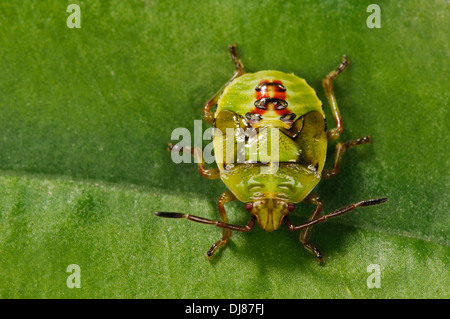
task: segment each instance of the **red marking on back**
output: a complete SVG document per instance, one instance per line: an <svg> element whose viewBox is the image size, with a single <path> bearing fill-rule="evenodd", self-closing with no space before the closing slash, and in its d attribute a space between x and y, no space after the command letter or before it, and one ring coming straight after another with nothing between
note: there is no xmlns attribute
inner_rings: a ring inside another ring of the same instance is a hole
<svg viewBox="0 0 450 319"><path fill-rule="evenodd" d="M275 110L276 113L281 116L283 115L293 113L287 108L280 110Z"/></svg>
<svg viewBox="0 0 450 319"><path fill-rule="evenodd" d="M254 107L251 111L250 113L263 115L263 114L268 111L266 110L265 110Z"/></svg>
<svg viewBox="0 0 450 319"><path fill-rule="evenodd" d="M283 100L286 100L286 92L282 90L277 86L262 86L260 91L255 91L256 100L259 100L263 98L275 98ZM279 110L274 110L277 114L281 116L286 114L290 114L292 112L287 108ZM267 80L262 80L257 84L259 85L267 83L275 83L283 85L282 81L278 80L269 81ZM256 113L262 115L268 110L263 110L256 107L252 109L251 113Z"/></svg>
<svg viewBox="0 0 450 319"><path fill-rule="evenodd" d="M260 91L256 91L256 95L255 96L257 100L261 99L262 98L276 98L284 100L286 99L286 92L281 90L278 86L263 86ZM258 83L259 84L271 83L275 83L283 85L283 83L279 80L272 80L274 81L270 82L267 80L263 80Z"/></svg>

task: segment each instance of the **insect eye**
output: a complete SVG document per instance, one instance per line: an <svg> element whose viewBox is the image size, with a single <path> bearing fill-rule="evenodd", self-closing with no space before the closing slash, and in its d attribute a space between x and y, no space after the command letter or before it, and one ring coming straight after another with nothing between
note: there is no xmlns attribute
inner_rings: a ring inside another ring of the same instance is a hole
<svg viewBox="0 0 450 319"><path fill-rule="evenodd" d="M289 203L288 205L288 209L291 213L295 208L295 205L293 203Z"/></svg>
<svg viewBox="0 0 450 319"><path fill-rule="evenodd" d="M252 211L253 207L253 203L246 203L245 205L245 209L250 212Z"/></svg>

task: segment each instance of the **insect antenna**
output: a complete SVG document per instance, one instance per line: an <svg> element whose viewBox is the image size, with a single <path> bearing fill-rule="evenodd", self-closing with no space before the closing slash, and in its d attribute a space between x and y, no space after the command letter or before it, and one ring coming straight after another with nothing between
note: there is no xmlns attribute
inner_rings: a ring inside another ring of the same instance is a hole
<svg viewBox="0 0 450 319"><path fill-rule="evenodd" d="M358 207L364 207L376 205L386 202L389 198L381 198L375 199L365 200L354 204L350 204L333 212L310 221L300 225L293 225L287 216L283 219L286 225L291 231L300 230L312 226L316 224L324 222L328 219L336 217L342 215L351 211Z"/></svg>
<svg viewBox="0 0 450 319"><path fill-rule="evenodd" d="M167 218L184 218L194 222L202 223L203 224L214 225L221 228L229 229L242 232L248 232L253 228L255 224L256 216L252 216L250 220L246 226L242 226L234 225L222 222L204 218L188 214L179 213L173 212L155 212L154 214L157 216Z"/></svg>

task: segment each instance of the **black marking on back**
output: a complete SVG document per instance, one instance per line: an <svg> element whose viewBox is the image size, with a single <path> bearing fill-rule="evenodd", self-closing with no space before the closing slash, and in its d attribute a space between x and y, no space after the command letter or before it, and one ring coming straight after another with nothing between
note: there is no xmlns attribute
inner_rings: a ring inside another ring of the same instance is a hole
<svg viewBox="0 0 450 319"><path fill-rule="evenodd" d="M270 103L274 104L276 110L280 110L284 109L288 107L288 103L284 100L276 98L262 98L260 99L255 101L254 104L258 109L267 110L267 105Z"/></svg>
<svg viewBox="0 0 450 319"><path fill-rule="evenodd" d="M267 83L262 83L258 84L255 88L255 90L259 92L261 91L263 87L271 86L275 86L278 87L278 92L284 92L286 91L286 87L283 85L279 83L271 82Z"/></svg>

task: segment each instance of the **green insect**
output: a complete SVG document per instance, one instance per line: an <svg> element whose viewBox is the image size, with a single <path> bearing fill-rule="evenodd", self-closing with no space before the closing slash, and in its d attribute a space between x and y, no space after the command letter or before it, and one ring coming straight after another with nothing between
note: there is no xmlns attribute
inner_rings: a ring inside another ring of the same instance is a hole
<svg viewBox="0 0 450 319"><path fill-rule="evenodd" d="M169 145L169 149L176 152L189 151L197 158L198 168L201 174L208 179L222 179L229 190L221 195L217 203L221 221L216 221L183 213L155 212L157 216L169 218L183 218L205 224L214 225L223 229L222 236L207 252L209 258L230 239L232 231L247 232L253 228L256 222L265 230L270 232L279 228L283 221L290 231L301 230L300 241L306 249L314 254L319 262L323 261L323 256L317 247L310 242L311 231L314 225L361 207L376 205L385 202L387 198L371 199L348 205L331 213L321 216L322 202L318 195L311 192L321 179L327 179L336 175L344 152L349 148L371 142L370 137L364 137L359 139L337 144L335 153L334 164L331 169L324 169L328 141L335 141L343 131L343 125L331 82L349 65L346 56L336 70L328 74L322 82L337 127L328 130L322 105L315 92L305 80L294 75L276 71L262 71L255 73L245 73L242 62L237 58L236 48L233 44L229 49L236 71L229 81L207 102L203 109L204 119L215 128L213 141L216 162L219 168L206 169L201 149ZM247 225L241 226L229 224L224 205L233 200L244 202L246 210L250 213L250 219ZM307 223L293 226L288 216L295 208L295 204L303 201L315 205L315 209ZM262 152L273 145L277 145L277 156L276 160ZM230 130L234 132L245 132L240 139L226 132ZM277 130L279 134L269 135L269 131ZM217 104L216 110L213 114L212 107Z"/></svg>

